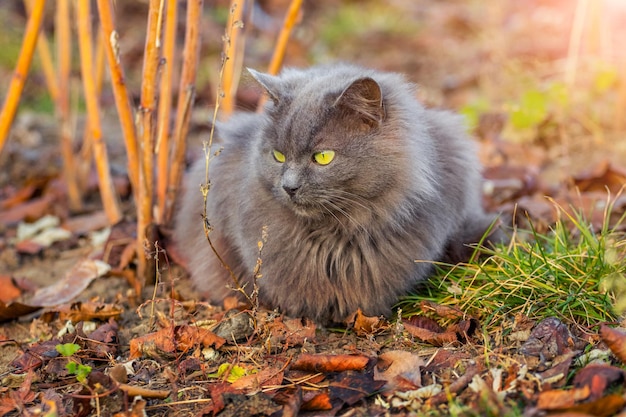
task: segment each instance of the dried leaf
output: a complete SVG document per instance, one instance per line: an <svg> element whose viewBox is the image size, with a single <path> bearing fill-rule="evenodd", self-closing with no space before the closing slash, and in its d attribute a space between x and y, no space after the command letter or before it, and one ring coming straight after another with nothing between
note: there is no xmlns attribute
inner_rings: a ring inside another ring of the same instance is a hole
<svg viewBox="0 0 626 417"><path fill-rule="evenodd" d="M574 386L578 387L589 386L591 390L590 397L592 401L602 397L606 388L612 384L624 381L625 377L624 371L621 369L613 366L605 365L590 364L586 366L575 375L573 382Z"/></svg>
<svg viewBox="0 0 626 417"><path fill-rule="evenodd" d="M0 293L0 302L5 303L9 302L14 300L20 296L22 292L20 288L16 284L13 278L9 275L0 274L0 289L2 290Z"/></svg>
<svg viewBox="0 0 626 417"><path fill-rule="evenodd" d="M358 309L355 315L353 320L349 320L349 322L354 324L353 326L355 331L357 335L369 335L373 334L380 329L383 323L379 317L371 317L367 316L362 313L361 309Z"/></svg>
<svg viewBox="0 0 626 417"><path fill-rule="evenodd" d="M309 400L303 403L300 410L303 411L319 411L332 410L333 406L332 405L330 396L328 392L322 392Z"/></svg>
<svg viewBox="0 0 626 417"><path fill-rule="evenodd" d="M558 356L570 352L574 344L574 339L567 326L555 317L550 317L543 320L533 329L529 338L522 346L520 350L524 355L535 356L542 356L547 360L551 360Z"/></svg>
<svg viewBox="0 0 626 417"><path fill-rule="evenodd" d="M193 326L183 325L165 328L157 332L151 333L131 340L129 345L130 349L129 356L130 359L135 359L145 355L150 357L159 358L164 354L171 354L177 351L184 352L196 346L201 345L205 347L212 346L219 348L225 343L224 339L207 330Z"/></svg>
<svg viewBox="0 0 626 417"><path fill-rule="evenodd" d="M290 347L303 345L307 341L314 341L316 334L316 327L315 323L309 320L297 319L286 319L283 317L279 317L267 324L267 330L270 335L269 344L272 348L284 344Z"/></svg>
<svg viewBox="0 0 626 417"><path fill-rule="evenodd" d="M453 319L464 319L467 315L461 310L455 307L442 305L431 301L423 300L420 304L421 310L425 312L432 312L438 316L442 318Z"/></svg>
<svg viewBox="0 0 626 417"><path fill-rule="evenodd" d="M42 288L37 291L30 300L28 304L39 306L54 306L66 303L74 298L78 295L95 279L105 274L110 270L110 266L102 261L92 260L82 260L69 271L65 274L64 278L47 287Z"/></svg>
<svg viewBox="0 0 626 417"><path fill-rule="evenodd" d="M360 371L364 369L369 361L369 357L362 355L347 355L343 354L339 355L309 354L305 353L301 353L298 357L296 361L291 364L291 369L298 370L303 370L313 372L340 372L350 370Z"/></svg>
<svg viewBox="0 0 626 417"><path fill-rule="evenodd" d="M618 359L624 364L626 364L626 333L616 329L611 328L603 324L602 324L600 328L600 336L602 340L609 348Z"/></svg>
<svg viewBox="0 0 626 417"><path fill-rule="evenodd" d="M375 369L374 379L388 381L384 389L388 391L403 388L414 389L421 386L421 368L424 364L423 359L412 352L397 350L385 352L379 356L379 361ZM408 387L407 381L413 387Z"/></svg>
<svg viewBox="0 0 626 417"><path fill-rule="evenodd" d="M258 372L250 375L243 376L232 383L232 387L247 393L256 392L267 386L277 386L281 384L283 380L283 373L281 369L272 367L265 367Z"/></svg>
<svg viewBox="0 0 626 417"><path fill-rule="evenodd" d="M385 383L384 381L375 381L370 373L365 373L353 371L347 371L341 373L333 378L329 385L331 400L339 399L344 404L352 405L379 390Z"/></svg>
<svg viewBox="0 0 626 417"><path fill-rule="evenodd" d="M16 302L5 304L4 302L0 302L0 322L12 320L32 313L40 309L42 307L27 305L22 303Z"/></svg>
<svg viewBox="0 0 626 417"><path fill-rule="evenodd" d="M591 392L589 386L585 386L581 388L576 388L569 390L552 390L540 392L538 397L537 408L544 410L555 410L571 408L577 402L582 401L588 398Z"/></svg>
<svg viewBox="0 0 626 417"><path fill-rule="evenodd" d="M408 323L404 323L404 328L414 337L424 342L429 343L435 346L441 346L458 341L457 334L454 332L436 332L426 329L415 326Z"/></svg>

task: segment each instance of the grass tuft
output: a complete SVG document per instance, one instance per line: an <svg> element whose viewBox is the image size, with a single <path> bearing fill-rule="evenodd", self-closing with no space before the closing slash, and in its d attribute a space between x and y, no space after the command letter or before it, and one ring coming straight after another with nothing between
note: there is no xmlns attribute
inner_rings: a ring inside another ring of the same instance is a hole
<svg viewBox="0 0 626 417"><path fill-rule="evenodd" d="M545 234L538 233L531 224L529 231L516 230L510 243L493 248L477 247L478 261L451 266L447 269L440 265L423 293L407 296L401 301L402 309L410 315L422 300L431 300L443 305L451 305L479 318L487 327L499 324L505 318L520 314L536 320L551 316L587 327L603 322L615 320L625 310L626 294L626 238L624 233L619 231L619 225L609 228L608 223L610 204L600 231L594 231L592 226L579 212L570 213L557 206L562 218Z"/></svg>

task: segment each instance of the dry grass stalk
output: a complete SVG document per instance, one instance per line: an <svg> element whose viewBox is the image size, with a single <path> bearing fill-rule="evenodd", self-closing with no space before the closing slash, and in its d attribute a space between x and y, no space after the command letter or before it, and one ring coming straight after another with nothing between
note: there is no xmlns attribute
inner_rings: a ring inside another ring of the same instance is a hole
<svg viewBox="0 0 626 417"><path fill-rule="evenodd" d="M117 223L122 217L119 201L111 176L106 148L102 136L100 121L100 114L93 62L91 17L90 2L86 1L78 1L76 5L76 11L81 67L81 72L88 117L89 127L93 141L94 157L98 174L101 198L108 219L111 224Z"/></svg>
<svg viewBox="0 0 626 417"><path fill-rule="evenodd" d="M244 49L245 49L245 38L243 30L243 11L251 6L244 0L240 0L240 4L236 4L236 0L231 0L230 12L227 23L227 27L232 29L225 42L225 48L228 48L230 52L224 50L224 54L228 56L224 63L224 70L222 82L222 88L223 94L221 106L223 115L228 116L234 111L235 105L235 98L238 85L242 70Z"/></svg>
<svg viewBox="0 0 626 417"><path fill-rule="evenodd" d="M137 144L137 138L132 108L130 98L125 81L124 73L120 61L118 39L118 33L115 29L111 5L111 0L98 0L97 4L99 13L102 33L107 61L111 76L111 80L116 106L124 137L128 164L129 178L134 192L138 190L139 176L139 160Z"/></svg>
<svg viewBox="0 0 626 417"><path fill-rule="evenodd" d="M177 23L177 0L167 0L166 9L162 59L163 65L159 87L160 95L158 111L156 148L157 156L157 171L159 175L157 179L157 202L158 206L157 215L157 221L164 224L167 196L167 189L169 168L170 128L172 101L172 94L173 76L176 62L175 58L175 54Z"/></svg>
<svg viewBox="0 0 626 417"><path fill-rule="evenodd" d="M0 116L0 151L2 150L14 118L19 102L20 98L31 64L37 42L39 32L43 18L45 4L46 0L39 0L34 5L33 12L29 17L20 53L13 77L9 86L6 98Z"/></svg>
<svg viewBox="0 0 626 417"><path fill-rule="evenodd" d="M299 19L302 0L292 0L284 20L282 28L275 46L268 70L269 74L275 75L279 72L283 62L287 44L293 28ZM267 98L266 96L262 96L258 105L259 110L263 108L264 103Z"/></svg>
<svg viewBox="0 0 626 417"><path fill-rule="evenodd" d="M154 162L153 157L154 149L153 118L156 106L156 92L158 65L160 53L159 42L161 6L159 0L150 0L144 56L141 96L139 114L139 132L141 156L140 155L139 185L137 195L137 246L138 276L140 280L152 281L155 276L148 276L147 260L144 254L144 241L148 227L153 221L152 213L154 182ZM152 251L154 242L148 241L148 250Z"/></svg>
<svg viewBox="0 0 626 417"><path fill-rule="evenodd" d="M183 53L183 60L175 125L173 136L173 154L169 173L164 222L169 222L172 215L173 203L177 194L181 181L184 168L184 159L186 148L186 140L191 112L195 96L195 84L199 51L199 29L201 22L203 0L191 0L187 4L185 43Z"/></svg>
<svg viewBox="0 0 626 417"><path fill-rule="evenodd" d="M53 62L47 35L43 31L39 33L37 45L37 52L40 59L47 88L52 100L56 102L58 95L57 77ZM33 0L23 0L29 16L32 13L33 7Z"/></svg>

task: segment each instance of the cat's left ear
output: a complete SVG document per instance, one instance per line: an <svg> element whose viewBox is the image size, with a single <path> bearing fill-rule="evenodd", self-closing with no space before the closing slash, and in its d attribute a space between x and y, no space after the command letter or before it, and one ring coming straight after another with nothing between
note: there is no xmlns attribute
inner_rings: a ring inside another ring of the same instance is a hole
<svg viewBox="0 0 626 417"><path fill-rule="evenodd" d="M259 72L250 68L247 68L248 71L252 76L263 88L274 102L278 104L279 98L278 92L279 90L279 82L277 77L267 74Z"/></svg>
<svg viewBox="0 0 626 417"><path fill-rule="evenodd" d="M338 107L343 107L355 113L365 122L372 127L377 127L384 119L385 113L381 88L379 84L372 78L366 77L357 80L351 83L341 94L336 100L334 105Z"/></svg>

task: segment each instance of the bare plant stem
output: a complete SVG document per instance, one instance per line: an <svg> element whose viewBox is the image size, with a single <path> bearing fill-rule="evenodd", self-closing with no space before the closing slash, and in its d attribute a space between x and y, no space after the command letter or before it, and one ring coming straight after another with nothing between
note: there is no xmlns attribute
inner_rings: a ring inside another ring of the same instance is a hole
<svg viewBox="0 0 626 417"><path fill-rule="evenodd" d="M224 50L220 67L214 110L212 118L211 128L208 142L204 145L205 163L205 183L199 187L203 197L203 208L202 217L205 236L213 252L216 256L221 264L228 272L234 284L237 289L241 288L240 282L230 267L223 259L210 239L211 226L208 218L206 209L207 205L208 193L210 189L209 168L212 157L212 145L215 132L215 125L217 121L217 117L224 94L222 88L222 82L226 66L226 62L230 59L232 33L234 29L234 25L227 25L225 29L224 40ZM229 9L231 14L235 13L237 6L236 0L231 0Z"/></svg>
<svg viewBox="0 0 626 417"><path fill-rule="evenodd" d="M71 118L70 79L71 75L72 45L70 17L70 0L57 0L55 20L55 30L58 73L58 93L55 105L56 113L59 123L60 146L63 162L63 175L68 188L68 196L70 208L79 211L82 206L82 196L77 173L77 163L73 148L74 134Z"/></svg>
<svg viewBox="0 0 626 417"><path fill-rule="evenodd" d="M24 38L16 66L0 116L0 153L3 148L13 121L30 67L44 14L45 0L39 0L34 5L33 12L29 17L25 32Z"/></svg>
<svg viewBox="0 0 626 417"><path fill-rule="evenodd" d="M93 142L94 157L98 174L101 198L108 219L111 224L115 224L121 219L122 215L117 194L114 187L110 171L107 151L102 136L100 120L100 114L93 62L91 17L90 2L86 1L78 1L76 10L81 66L81 72L90 130Z"/></svg>
<svg viewBox="0 0 626 417"><path fill-rule="evenodd" d="M184 159L186 148L186 140L191 112L195 96L195 83L197 70L199 50L199 29L201 22L203 0L189 0L187 4L187 10L185 43L183 53L183 60L174 132L173 154L170 166L164 221L169 222L172 216L172 210L174 201L179 188L184 168Z"/></svg>
<svg viewBox="0 0 626 417"><path fill-rule="evenodd" d="M158 174L157 181L157 194L158 216L157 221L162 224L165 222L165 214L167 195L167 187L169 174L170 144L170 126L172 102L172 93L173 77L176 61L174 57L175 53L177 22L177 0L167 0L166 9L162 59L163 65L160 82L160 98L158 108L156 150L157 154L157 170Z"/></svg>
<svg viewBox="0 0 626 417"><path fill-rule="evenodd" d="M39 34L37 45L37 52L40 59L48 91L53 102L56 102L58 95L57 77L53 62L47 35L42 30ZM33 9L33 0L23 0L29 16L32 13Z"/></svg>
<svg viewBox="0 0 626 417"><path fill-rule="evenodd" d="M139 180L139 159L137 145L137 138L130 98L125 81L125 78L119 55L118 33L115 29L111 7L111 0L98 0L97 4L99 12L102 33L108 65L111 75L112 86L119 118L123 132L128 162L128 168L130 181L134 192L137 192Z"/></svg>
<svg viewBox="0 0 626 417"><path fill-rule="evenodd" d="M273 54L268 69L268 73L274 75L278 73L282 65L286 49L291 32L297 21L299 16L302 3L302 0L292 0L284 20L282 28L275 46ZM258 106L259 112L262 108L267 98L266 96L262 96L259 102Z"/></svg>
<svg viewBox="0 0 626 417"><path fill-rule="evenodd" d="M140 147L141 151L139 176L137 221L137 245L138 277L145 282L153 280L154 276L148 276L147 260L144 254L144 241L148 225L152 223L152 213L154 182L153 159L154 149L153 120L156 104L156 90L159 55L158 36L160 29L158 25L161 13L160 0L149 0L149 10L143 67L141 102L139 111L140 129ZM148 240L148 251L152 253L153 243Z"/></svg>
<svg viewBox="0 0 626 417"><path fill-rule="evenodd" d="M229 52L229 59L224 62L224 68L223 79L221 80L223 95L221 106L223 114L229 116L233 111L235 107L235 98L237 88L241 74L243 62L243 56L245 44L245 32L243 32L243 13L249 5L246 0L240 0L241 4L237 4L237 7L232 8L228 18L227 27L242 29L242 30L232 30L228 44Z"/></svg>

